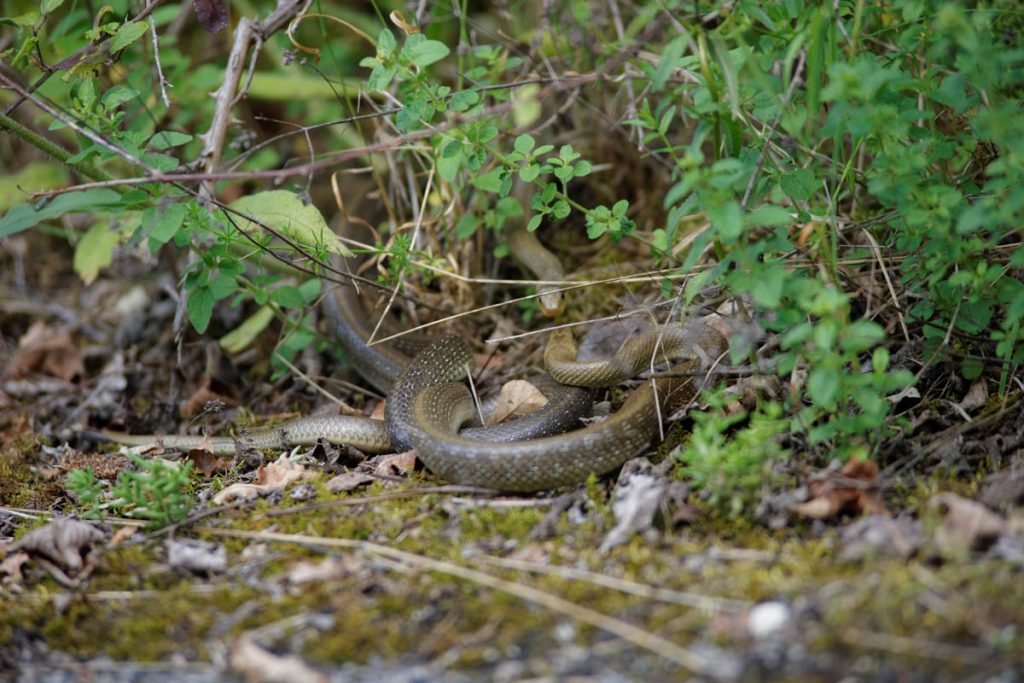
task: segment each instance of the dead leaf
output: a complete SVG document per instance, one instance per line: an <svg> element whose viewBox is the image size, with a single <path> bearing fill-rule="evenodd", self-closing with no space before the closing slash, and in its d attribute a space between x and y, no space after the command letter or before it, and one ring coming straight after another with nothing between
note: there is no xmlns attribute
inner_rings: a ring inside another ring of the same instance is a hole
<svg viewBox="0 0 1024 683"><path fill-rule="evenodd" d="M51 560L72 578L83 569L86 555L93 546L104 540L105 536L102 531L88 523L72 519L62 518L53 521L29 533L14 544L13 549L26 551L34 556L41 557Z"/></svg>
<svg viewBox="0 0 1024 683"><path fill-rule="evenodd" d="M646 458L639 458L626 464L613 493L612 510L616 520L616 525L605 537L598 552L603 553L625 543L636 534L645 532L652 527L668 487L667 477L654 472ZM626 471L635 462L630 473Z"/></svg>
<svg viewBox="0 0 1024 683"><path fill-rule="evenodd" d="M535 411L547 404L548 398L530 382L523 380L511 380L503 385L501 389L493 410L487 419L487 423L492 425L500 423L510 418L520 417Z"/></svg>
<svg viewBox="0 0 1024 683"><path fill-rule="evenodd" d="M242 635L231 649L230 668L241 674L248 683L328 683L329 678L311 668L298 657L293 655L279 656L262 647L250 635Z"/></svg>
<svg viewBox="0 0 1024 683"><path fill-rule="evenodd" d="M336 476L327 482L326 487L329 492L336 493L349 492L367 485L377 480L372 476L365 473L354 471L349 471Z"/></svg>
<svg viewBox="0 0 1024 683"><path fill-rule="evenodd" d="M320 475L315 472L307 470L302 466L288 459L286 455L282 455L278 460L267 465L262 465L257 469L254 479L255 484L235 483L228 486L214 496L212 500L215 505L222 505L231 503L238 500L245 500L268 494L285 488L293 483L305 479L311 479Z"/></svg>
<svg viewBox="0 0 1024 683"><path fill-rule="evenodd" d="M929 502L929 507L944 516L944 522L935 530L935 541L940 551L947 556L962 556L972 550L984 550L993 545L1007 529L1007 524L1004 519L980 503L947 492L936 495Z"/></svg>
<svg viewBox="0 0 1024 683"><path fill-rule="evenodd" d="M3 561L0 561L0 583L18 583L22 581L21 567L31 558L27 552L15 552L5 557Z"/></svg>
<svg viewBox="0 0 1024 683"><path fill-rule="evenodd" d="M902 517L895 519L885 515L871 515L858 520L840 530L840 539L843 546L838 556L839 562L855 562L876 556L894 556L906 559L919 549L923 541L923 536L919 522L910 518Z"/></svg>
<svg viewBox="0 0 1024 683"><path fill-rule="evenodd" d="M874 461L853 459L847 462L840 471L829 470L810 479L807 485L810 498L807 502L795 505L792 509L799 514L816 519L830 519L845 513L858 514L865 512L872 514L887 514L877 484L878 466Z"/></svg>
<svg viewBox="0 0 1024 683"><path fill-rule="evenodd" d="M339 557L328 557L318 563L303 561L296 564L290 569L287 575L287 580L290 584L299 585L314 582L323 582L342 578L353 574L365 568L365 563L359 557L350 554Z"/></svg>
<svg viewBox="0 0 1024 683"><path fill-rule="evenodd" d="M34 373L40 373L61 379L66 382L72 382L83 377L85 370L84 363L67 329L53 330L42 321L36 321L19 340L18 350L5 369L4 376L12 378L22 378Z"/></svg>
<svg viewBox="0 0 1024 683"><path fill-rule="evenodd" d="M282 455L274 462L266 465L262 465L257 469L254 479L254 484L271 489L282 489L291 484L306 478L316 477L316 474L308 471L301 465Z"/></svg>
<svg viewBox="0 0 1024 683"><path fill-rule="evenodd" d="M212 448L190 450L185 457L193 462L196 470L203 474L204 478L209 478L216 474L224 473L230 470L231 464L231 460L223 457L219 457L212 453ZM204 444L209 444L208 437L204 439Z"/></svg>
<svg viewBox="0 0 1024 683"><path fill-rule="evenodd" d="M985 405L988 397L988 389L986 379L980 379L972 384L964 398L960 401L959 405L963 410L968 412L981 407Z"/></svg>
<svg viewBox="0 0 1024 683"><path fill-rule="evenodd" d="M202 541L194 539L168 539L165 545L168 563L172 569L181 570L199 574L207 574L223 572L226 568L227 564L226 550L223 544Z"/></svg>
<svg viewBox="0 0 1024 683"><path fill-rule="evenodd" d="M114 533L114 534L108 543L108 548L117 547L132 537L138 531L138 527L132 526L124 526Z"/></svg>
<svg viewBox="0 0 1024 683"><path fill-rule="evenodd" d="M240 483L233 483L220 491L213 497L212 502L216 505L226 505L241 500L253 499L269 492L263 487L252 484Z"/></svg>
<svg viewBox="0 0 1024 683"><path fill-rule="evenodd" d="M379 477L387 477L406 476L414 471L417 460L415 450L410 450L405 452L381 457L378 461L374 470L374 474Z"/></svg>

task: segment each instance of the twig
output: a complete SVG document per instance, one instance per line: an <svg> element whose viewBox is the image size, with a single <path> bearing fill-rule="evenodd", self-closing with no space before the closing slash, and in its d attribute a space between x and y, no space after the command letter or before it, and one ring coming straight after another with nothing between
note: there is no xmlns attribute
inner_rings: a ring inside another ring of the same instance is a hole
<svg viewBox="0 0 1024 683"><path fill-rule="evenodd" d="M159 42L155 22L151 14L148 18L153 48L154 58L160 88L161 98L166 108L170 109L171 105L167 93L167 83L160 60L159 47Z"/></svg>

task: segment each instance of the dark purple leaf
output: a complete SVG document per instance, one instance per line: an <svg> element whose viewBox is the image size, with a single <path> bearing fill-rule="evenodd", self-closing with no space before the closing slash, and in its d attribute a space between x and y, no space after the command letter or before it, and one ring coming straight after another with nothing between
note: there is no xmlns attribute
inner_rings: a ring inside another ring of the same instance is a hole
<svg viewBox="0 0 1024 683"><path fill-rule="evenodd" d="M193 8L200 24L209 32L216 33L226 26L228 22L228 13L226 8L221 0L194 0Z"/></svg>

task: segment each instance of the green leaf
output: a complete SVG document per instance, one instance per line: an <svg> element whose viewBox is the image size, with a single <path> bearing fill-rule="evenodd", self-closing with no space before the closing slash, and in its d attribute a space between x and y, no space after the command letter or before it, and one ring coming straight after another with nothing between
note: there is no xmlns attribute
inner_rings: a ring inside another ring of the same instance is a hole
<svg viewBox="0 0 1024 683"><path fill-rule="evenodd" d="M668 78L678 65L689 40L689 36L684 31L683 34L678 36L670 41L665 48L658 63L651 81L652 92L658 92L663 89Z"/></svg>
<svg viewBox="0 0 1024 683"><path fill-rule="evenodd" d="M135 90L127 86L119 85L111 88L104 94L101 101L107 110L111 111L121 104L136 98L140 94Z"/></svg>
<svg viewBox="0 0 1024 683"><path fill-rule="evenodd" d="M5 211L19 202L27 198L27 193L61 187L67 183L68 177L67 166L54 162L38 161L29 163L16 172L0 174L0 211Z"/></svg>
<svg viewBox="0 0 1024 683"><path fill-rule="evenodd" d="M541 114L541 109L538 97L540 90L539 85L531 84L518 89L513 92L513 121L516 127L523 128L530 126L538 120Z"/></svg>
<svg viewBox="0 0 1024 683"><path fill-rule="evenodd" d="M303 281L298 288L304 299L307 304L312 303L319 295L322 289L322 285L321 280L314 278Z"/></svg>
<svg viewBox="0 0 1024 683"><path fill-rule="evenodd" d="M461 216L456 225L456 236L461 240L467 239L471 237L476 233L479 223L479 218L474 212L467 212Z"/></svg>
<svg viewBox="0 0 1024 683"><path fill-rule="evenodd" d="M91 284L96 278L100 270L112 263L113 253L120 240L119 234L111 229L105 220L96 223L89 229L78 243L76 247L73 259L73 267L75 271L86 285Z"/></svg>
<svg viewBox="0 0 1024 683"><path fill-rule="evenodd" d="M378 56L386 57L392 54L397 47L397 42L394 36L388 28L383 28L378 36L377 45L377 52Z"/></svg>
<svg viewBox="0 0 1024 683"><path fill-rule="evenodd" d="M591 173L593 168L591 163L587 161L583 160L576 163L574 167L574 177L582 177L587 175Z"/></svg>
<svg viewBox="0 0 1024 683"><path fill-rule="evenodd" d="M533 137L528 134L520 134L515 140L513 146L516 151L525 156L528 156L535 146L535 141Z"/></svg>
<svg viewBox="0 0 1024 683"><path fill-rule="evenodd" d="M301 292L297 287L289 285L284 285L272 291L271 300L284 308L302 308L305 304L305 300Z"/></svg>
<svg viewBox="0 0 1024 683"><path fill-rule="evenodd" d="M222 337L219 341L219 345L229 354L237 354L249 346L255 339L273 320L274 314L272 307L264 305L233 330Z"/></svg>
<svg viewBox="0 0 1024 683"><path fill-rule="evenodd" d="M443 59L449 54L450 50L444 43L433 40L426 40L416 44L410 49L408 54L410 61L418 67L423 68Z"/></svg>
<svg viewBox="0 0 1024 683"><path fill-rule="evenodd" d="M707 214L713 226L726 241L733 241L739 238L743 231L743 214L737 201L731 200L720 206L712 207L707 209Z"/></svg>
<svg viewBox="0 0 1024 683"><path fill-rule="evenodd" d="M12 207L0 221L0 239L34 226L40 222L60 217L67 213L83 211L94 212L125 205L124 198L115 191L105 188L94 189L67 193L58 196L38 209L29 204L19 204Z"/></svg>
<svg viewBox="0 0 1024 683"><path fill-rule="evenodd" d="M504 169L500 167L496 167L487 173L476 177L471 180L472 184L479 189L493 193L497 193L500 189Z"/></svg>
<svg viewBox="0 0 1024 683"><path fill-rule="evenodd" d="M148 147L155 150L164 150L185 144L193 139L192 135L174 131L162 131L153 135L148 142Z"/></svg>
<svg viewBox="0 0 1024 683"><path fill-rule="evenodd" d="M543 220L543 214L536 214L532 216L527 225L527 230L530 232L534 232L540 225Z"/></svg>
<svg viewBox="0 0 1024 683"><path fill-rule="evenodd" d="M110 42L110 48L111 52L116 52L122 50L145 34L148 29L148 23L139 21L141 22L128 22L119 27Z"/></svg>
<svg viewBox="0 0 1024 683"><path fill-rule="evenodd" d="M143 217L143 230L150 238L160 244L166 243L176 234L183 224L186 213L186 204L178 203L170 206L157 218L155 209L147 209Z"/></svg>
<svg viewBox="0 0 1024 683"><path fill-rule="evenodd" d="M45 14L53 11L58 8L63 4L65 0L43 0L40 4L40 11Z"/></svg>
<svg viewBox="0 0 1024 683"><path fill-rule="evenodd" d="M201 286L190 291L188 295L187 306L187 312L189 319L197 333L201 334L205 333L211 318L215 301L215 297L207 286Z"/></svg>
<svg viewBox="0 0 1024 683"><path fill-rule="evenodd" d="M817 187L817 183L813 171L805 168L801 168L783 175L780 184L781 190L794 200L805 201L812 197Z"/></svg>
<svg viewBox="0 0 1024 683"><path fill-rule="evenodd" d="M818 367L812 370L808 378L807 385L808 395L815 405L830 410L834 407L840 384L840 377L838 369Z"/></svg>
<svg viewBox="0 0 1024 683"><path fill-rule="evenodd" d="M319 210L314 205L305 205L294 192L283 190L274 190L261 192L243 197L232 203L230 207L239 213L254 218L271 229L281 233L293 241L304 247L314 249L321 247L332 253L348 257L353 256L352 252L343 245L335 233L330 230ZM237 222L241 230L251 233L260 233L263 229L259 224L244 219Z"/></svg>
<svg viewBox="0 0 1024 683"><path fill-rule="evenodd" d="M794 219L790 216L790 212L782 207L765 204L747 213L743 220L746 226L765 226L769 227L791 225Z"/></svg>

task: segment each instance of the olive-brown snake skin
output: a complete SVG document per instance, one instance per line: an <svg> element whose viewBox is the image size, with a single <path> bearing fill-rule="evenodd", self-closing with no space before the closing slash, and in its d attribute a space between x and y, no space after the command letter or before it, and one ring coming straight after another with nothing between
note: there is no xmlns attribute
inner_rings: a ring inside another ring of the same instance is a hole
<svg viewBox="0 0 1024 683"><path fill-rule="evenodd" d="M466 342L456 337L444 337L429 348L426 356L418 356L396 385L397 390L410 383L416 389L405 430L420 459L439 477L462 484L484 486L510 491L527 492L580 482L592 474L606 474L643 450L658 433L662 411L674 411L694 399L698 389L693 376L668 376L644 382L634 390L617 412L603 421L573 432L515 443L487 443L455 432L475 411L468 389L456 380L463 376L470 357ZM671 368L679 374L701 367L701 356L715 358L725 347L724 339L712 329L693 322L685 326L651 330L628 342L612 360L580 364L579 372L573 375L569 357L575 358L575 345L569 332L559 331L549 339L547 356L558 356L562 375L593 386L612 385L649 367L655 347L674 358L689 355L690 359Z"/></svg>

